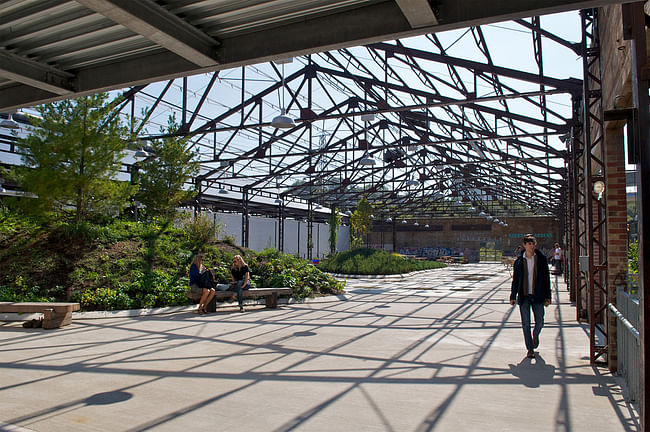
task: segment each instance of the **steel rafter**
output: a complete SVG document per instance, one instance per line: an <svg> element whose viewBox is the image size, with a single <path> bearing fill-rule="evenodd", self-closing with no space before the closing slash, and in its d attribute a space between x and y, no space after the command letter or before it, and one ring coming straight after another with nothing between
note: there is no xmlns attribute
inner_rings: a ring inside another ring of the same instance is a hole
<svg viewBox="0 0 650 432"><path fill-rule="evenodd" d="M545 72L544 55L551 44L572 53L577 49L575 43L545 30L539 18L515 22L518 32L529 31L535 72L500 65L491 51L490 38L483 27L471 28L457 36L469 49L460 50L442 34L431 34L412 40L400 40L297 57L288 67L267 63L135 87L125 92L119 106L123 115L131 121L139 144L167 136L158 132L172 113L180 122L180 129L173 135L186 136L202 165L195 182L199 187L198 205L234 210L243 202L246 214L278 215L278 205L272 200L282 198L282 216L307 215L309 206L325 205L351 211L363 195L393 218L428 218L460 215L477 216L480 210L500 218L536 214L562 216L567 190L567 146L557 138L575 130L573 111L557 108L561 95L578 95L582 91L580 79L559 78ZM282 107L297 119L294 128L276 129L269 124ZM375 158L375 166L361 164L366 156ZM216 193L221 188L229 190L229 195ZM571 153L571 160L578 161L578 154Z"/></svg>

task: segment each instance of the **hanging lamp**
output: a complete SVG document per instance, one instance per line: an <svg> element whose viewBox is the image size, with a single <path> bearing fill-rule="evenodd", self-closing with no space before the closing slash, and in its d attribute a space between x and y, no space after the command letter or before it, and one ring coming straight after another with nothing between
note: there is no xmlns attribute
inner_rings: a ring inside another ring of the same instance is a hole
<svg viewBox="0 0 650 432"><path fill-rule="evenodd" d="M419 185L419 181L414 179L410 177L409 178L406 182L406 185L410 187L411 186L417 186Z"/></svg>
<svg viewBox="0 0 650 432"><path fill-rule="evenodd" d="M288 115L285 106L285 83L284 64L287 62L291 62L291 58L289 61L283 61L281 71L282 87L282 103L281 114L272 119L271 126L276 128L285 129L292 128L296 126L293 118Z"/></svg>
<svg viewBox="0 0 650 432"><path fill-rule="evenodd" d="M8 118L1 121L0 122L0 127L8 128L9 129L19 129L20 125L13 119L12 114L8 114Z"/></svg>
<svg viewBox="0 0 650 432"><path fill-rule="evenodd" d="M364 166L374 166L376 163L375 159L366 153L366 155L361 159L359 163Z"/></svg>

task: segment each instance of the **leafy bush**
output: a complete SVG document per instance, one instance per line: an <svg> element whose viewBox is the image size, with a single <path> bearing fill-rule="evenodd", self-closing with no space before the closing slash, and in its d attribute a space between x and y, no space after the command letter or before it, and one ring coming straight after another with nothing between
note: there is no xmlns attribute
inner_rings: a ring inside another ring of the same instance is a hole
<svg viewBox="0 0 650 432"><path fill-rule="evenodd" d="M368 249L364 248L333 254L319 264L319 268L324 271L335 273L352 274L394 274L405 273L418 270L432 269L445 267L445 264L432 261L419 261L392 254L382 250Z"/></svg>
<svg viewBox="0 0 650 432"><path fill-rule="evenodd" d="M141 308L149 308L190 304L185 292L189 284L188 277L174 278L160 270L149 273L141 272L131 283L121 284L115 288L101 287L97 289L89 289L75 292L73 300L79 302L84 310L111 310Z"/></svg>
<svg viewBox="0 0 650 432"><path fill-rule="evenodd" d="M17 276L11 285L0 285L0 301L9 302L39 302L54 301L55 299L53 295L49 297L49 293L45 290L38 286L28 286L23 280L22 276Z"/></svg>
<svg viewBox="0 0 650 432"><path fill-rule="evenodd" d="M254 262L249 262L253 279L258 278L260 286L281 287L292 287L294 297L303 298L320 295L338 294L342 292L345 284L324 273L307 261L303 260L292 255L284 254L274 249L266 249L259 254Z"/></svg>
<svg viewBox="0 0 650 432"><path fill-rule="evenodd" d="M95 242L104 243L110 243L118 241L120 239L118 234L115 230L108 226L100 226L83 221L78 223L71 222L67 223L63 223L55 226L51 231L50 237L54 240L62 241L77 240L82 240L87 244L91 244Z"/></svg>
<svg viewBox="0 0 650 432"><path fill-rule="evenodd" d="M634 242L630 242L628 248L628 271L634 274L638 273L638 241Z"/></svg>
<svg viewBox="0 0 650 432"><path fill-rule="evenodd" d="M21 233L27 236L31 236L42 230L41 229L40 225L35 221L25 216L10 211L3 207L0 207L0 243L9 239L15 235Z"/></svg>
<svg viewBox="0 0 650 432"><path fill-rule="evenodd" d="M187 277L191 260L197 250L205 252L204 263L216 273L218 283L229 283L231 279L229 270L234 254L241 254L251 269L251 284L255 287L287 286L293 288L295 297L302 298L317 295L341 293L344 285L304 260L270 249L260 253L211 240L203 244L198 243L200 236L188 233L184 228L167 227L163 230L156 220L140 223L114 219L107 225L94 225L89 222L76 224L54 223L48 226L42 226L12 212L3 212L0 216L8 224L0 224L0 298L4 301L38 301L71 300L79 302L84 310L108 310L181 305L191 304L184 294L189 285Z"/></svg>
<svg viewBox="0 0 650 432"><path fill-rule="evenodd" d="M199 251L206 245L213 241L216 237L217 233L222 231L223 227L221 223L215 224L214 220L209 215L202 213L198 213L196 217L192 219L189 218L184 221L184 227L192 250Z"/></svg>

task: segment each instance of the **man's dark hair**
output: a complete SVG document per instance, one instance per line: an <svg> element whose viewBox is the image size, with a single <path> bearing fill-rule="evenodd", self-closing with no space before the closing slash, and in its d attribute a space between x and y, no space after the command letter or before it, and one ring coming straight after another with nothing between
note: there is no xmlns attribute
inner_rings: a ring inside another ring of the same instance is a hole
<svg viewBox="0 0 650 432"><path fill-rule="evenodd" d="M523 244L530 243L536 244L537 243L536 239L533 234L526 234L523 239Z"/></svg>

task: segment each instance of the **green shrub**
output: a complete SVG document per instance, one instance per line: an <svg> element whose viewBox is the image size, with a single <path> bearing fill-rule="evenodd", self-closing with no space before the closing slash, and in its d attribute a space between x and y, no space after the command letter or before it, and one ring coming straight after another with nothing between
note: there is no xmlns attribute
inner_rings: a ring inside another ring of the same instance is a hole
<svg viewBox="0 0 650 432"><path fill-rule="evenodd" d="M87 245L95 242L106 243L111 243L119 240L115 230L108 226L100 226L83 221L78 223L63 223L54 227L50 235L53 240L63 241L74 240L83 240Z"/></svg>
<svg viewBox="0 0 650 432"><path fill-rule="evenodd" d="M638 273L638 241L634 242L630 242L628 248L628 269L629 273L633 273L634 274Z"/></svg>
<svg viewBox="0 0 650 432"><path fill-rule="evenodd" d="M249 261L253 279L257 279L260 285L266 287L292 287L294 297L303 298L320 295L338 294L342 292L345 284L324 273L307 261L288 254L284 254L274 249L267 249L258 254L255 261Z"/></svg>
<svg viewBox="0 0 650 432"><path fill-rule="evenodd" d="M4 285L0 285L0 301L19 302L49 302L56 301L57 298L61 298L65 293L65 288L57 285L49 289L36 285L32 285L25 281L22 275L18 275L11 283Z"/></svg>
<svg viewBox="0 0 650 432"><path fill-rule="evenodd" d="M190 304L185 293L189 283L187 277L181 278L175 278L161 271L154 271L150 273L140 272L131 283L121 284L115 288L107 288L89 289L75 292L73 299L81 304L82 308L86 310L109 310L174 306Z"/></svg>
<svg viewBox="0 0 650 432"><path fill-rule="evenodd" d="M21 276L18 276L13 285L0 285L0 301L7 302L40 302L55 301L54 297L49 297L45 291L38 286L31 286L29 287L24 284Z"/></svg>
<svg viewBox="0 0 650 432"><path fill-rule="evenodd" d="M420 270L440 268L445 267L445 264L432 261L419 261L386 252L382 250L368 249L356 249L350 251L342 252L331 255L319 264L319 268L324 271L335 273L352 274L394 274L405 273Z"/></svg>
<svg viewBox="0 0 650 432"><path fill-rule="evenodd" d="M0 224L0 298L4 301L78 301L84 310L106 310L183 305L190 304L185 294L189 284L187 277L191 260L197 250L204 250L205 256L204 263L216 273L218 283L229 283L231 279L229 270L235 253L241 254L251 269L251 286L257 287L287 286L294 289L294 297L301 298L317 295L341 293L345 284L324 273L306 261L270 248L260 253L237 247L221 249L222 245L210 241L204 244L197 243L200 236L187 233L184 227L178 228L169 226L162 230L158 221L136 222L116 219L105 225L54 223L50 227L41 225L13 212L3 211L0 215L5 224ZM234 238L226 239L234 245Z"/></svg>
<svg viewBox="0 0 650 432"><path fill-rule="evenodd" d="M119 289L100 287L94 290L89 289L82 291L78 291L73 294L73 301L79 302L83 310L111 310L132 309L134 303L128 294Z"/></svg>
<svg viewBox="0 0 650 432"><path fill-rule="evenodd" d="M215 240L216 234L222 230L222 224L215 224L215 223L211 215L209 215L199 212L195 218L188 218L184 220L184 229L187 235L192 250L201 251L204 246Z"/></svg>

